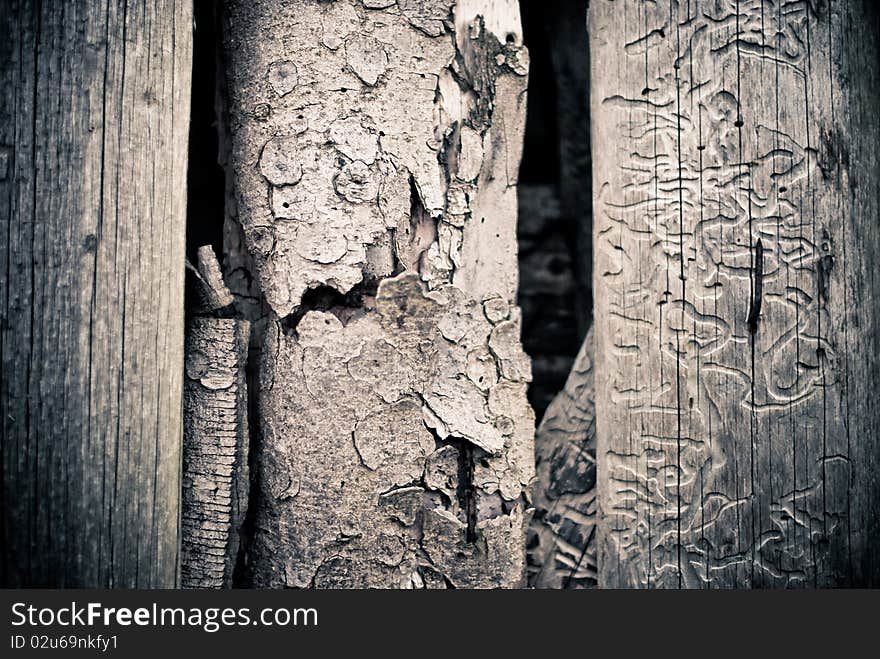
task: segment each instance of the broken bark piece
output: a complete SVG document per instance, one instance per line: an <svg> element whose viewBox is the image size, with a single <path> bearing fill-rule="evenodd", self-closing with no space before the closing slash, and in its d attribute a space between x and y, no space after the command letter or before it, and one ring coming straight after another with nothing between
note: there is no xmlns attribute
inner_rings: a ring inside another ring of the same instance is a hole
<svg viewBox="0 0 880 659"><path fill-rule="evenodd" d="M250 325L248 321L235 319L198 317L188 321L185 355L183 478L181 534L181 585L185 588L230 588L238 554L239 533L247 506L248 482L248 452L247 387L245 377Z"/></svg>
<svg viewBox="0 0 880 659"><path fill-rule="evenodd" d="M234 298L224 282L220 266L213 249L210 245L204 245L197 250L197 263L195 267L187 261L187 266L196 278L199 303L194 311L199 314L215 315L219 313L231 312L233 310Z"/></svg>
<svg viewBox="0 0 880 659"><path fill-rule="evenodd" d="M596 587L597 580L595 532L596 516L596 492L595 417L593 367L593 333L590 329L576 358L564 388L551 402L536 432L536 479L530 490L535 511L529 530L528 550L529 568L529 585L538 588L570 589Z"/></svg>

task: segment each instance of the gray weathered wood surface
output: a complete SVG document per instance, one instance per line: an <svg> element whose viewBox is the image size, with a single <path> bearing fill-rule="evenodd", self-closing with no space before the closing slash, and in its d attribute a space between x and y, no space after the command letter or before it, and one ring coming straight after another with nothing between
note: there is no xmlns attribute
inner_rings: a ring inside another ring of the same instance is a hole
<svg viewBox="0 0 880 659"><path fill-rule="evenodd" d="M177 584L180 474L185 191L190 90L192 17L189 1L140 3L80 1L74 2L5 2L0 13L0 204L0 338L2 433L2 583L12 586L171 587Z"/></svg>
<svg viewBox="0 0 880 659"><path fill-rule="evenodd" d="M197 266L189 265L199 301L186 325L184 397L184 430L181 517L181 586L185 588L231 588L238 561L242 529L248 505L249 487L249 442L247 369L251 326L248 320L226 317L233 312L234 299L223 279L219 263L211 246L205 245L197 250Z"/></svg>
<svg viewBox="0 0 880 659"><path fill-rule="evenodd" d="M877 405L880 326L875 281L880 261L878 134L880 130L877 9L869 2L787 2L764 0L659 3L591 1L589 20L592 66L592 131L595 203L596 382L600 585L614 587L783 587L879 584L880 422Z"/></svg>

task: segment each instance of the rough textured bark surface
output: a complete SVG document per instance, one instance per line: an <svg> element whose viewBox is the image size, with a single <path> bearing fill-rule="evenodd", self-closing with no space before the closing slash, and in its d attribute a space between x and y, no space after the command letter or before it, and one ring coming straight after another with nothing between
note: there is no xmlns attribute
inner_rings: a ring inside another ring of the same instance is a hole
<svg viewBox="0 0 880 659"><path fill-rule="evenodd" d="M590 8L596 272L597 411L600 509L599 585L657 587L878 585L880 578L878 500L880 436L877 403L880 328L874 283L878 267L878 41L876 8L869 2L738 1L646 3L593 1Z"/></svg>
<svg viewBox="0 0 880 659"><path fill-rule="evenodd" d="M245 379L250 325L248 321L228 318L193 318L187 326L184 396L184 444L181 549L181 585L185 588L231 588L239 547L239 534L247 504L248 462L247 387Z"/></svg>
<svg viewBox="0 0 880 659"><path fill-rule="evenodd" d="M180 471L186 149L189 114L192 21L190 2L163 1L132 6L125 2L98 3L85 0L65 3L4 2L0 48L0 259L2 383L2 582L9 586L172 587L177 583Z"/></svg>
<svg viewBox="0 0 880 659"><path fill-rule="evenodd" d="M233 578L239 554L240 538L247 508L249 485L249 446L247 365L249 352L250 322L223 316L234 312L234 299L223 280L217 259L210 245L198 249L198 267L191 267L200 304L194 305L197 316L189 319L186 333L184 399L184 429L181 543L181 585L185 588L228 588L233 586Z"/></svg>
<svg viewBox="0 0 880 659"><path fill-rule="evenodd" d="M592 331L588 331L565 385L549 406L538 428L535 440L536 462L536 479L530 491L535 512L529 529L528 550L529 585L540 588L588 588L597 586L596 537L596 458L593 356L594 348Z"/></svg>
<svg viewBox="0 0 880 659"><path fill-rule="evenodd" d="M516 3L439 0L336 2L230 2L225 27L229 77L229 118L238 220L270 318L262 343L259 388L258 493L246 574L253 585L277 587L444 587L517 586L523 581L526 510L522 490L533 476L533 416L525 398L531 367L520 346L516 286L516 181L521 149L527 66Z"/></svg>

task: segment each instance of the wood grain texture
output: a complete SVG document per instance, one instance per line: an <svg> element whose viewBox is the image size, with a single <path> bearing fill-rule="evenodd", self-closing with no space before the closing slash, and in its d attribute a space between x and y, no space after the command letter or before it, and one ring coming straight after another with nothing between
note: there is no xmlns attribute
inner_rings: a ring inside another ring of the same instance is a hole
<svg viewBox="0 0 880 659"><path fill-rule="evenodd" d="M180 471L186 149L189 118L192 20L190 2L81 2L3 2L0 50L0 259L2 383L2 582L8 586L171 587L177 584Z"/></svg>
<svg viewBox="0 0 880 659"><path fill-rule="evenodd" d="M880 247L878 216L878 24L875 6L862 0L809 2L743 0L644 3L592 1L589 18L592 70L592 101L595 208L598 478L600 509L599 583L611 587L776 587L878 585L880 421L877 406L880 327L875 284Z"/></svg>
<svg viewBox="0 0 880 659"><path fill-rule="evenodd" d="M319 2L229 2L225 27L232 165L235 176L237 219L269 317L261 351L258 397L259 437L254 532L247 554L248 581L260 587L513 587L524 581L525 486L534 475L534 417L525 398L531 368L519 342L520 314L516 306L516 183L522 145L527 65L516 2L405 0Z"/></svg>

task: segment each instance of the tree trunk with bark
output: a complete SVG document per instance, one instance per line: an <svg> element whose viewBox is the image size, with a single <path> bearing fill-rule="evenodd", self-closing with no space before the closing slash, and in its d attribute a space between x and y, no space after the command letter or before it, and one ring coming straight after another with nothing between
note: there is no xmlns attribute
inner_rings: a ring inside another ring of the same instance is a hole
<svg viewBox="0 0 880 659"><path fill-rule="evenodd" d="M800 3L746 1L646 3L632 1L591 3L589 20L592 66L592 126L595 200L596 374L600 512L599 583L611 587L754 587L870 585L880 584L880 561L876 552L880 419L877 408L880 308L873 285L880 256L878 213L878 37L876 9L865 1Z"/></svg>
<svg viewBox="0 0 880 659"><path fill-rule="evenodd" d="M593 309L592 284L593 255L592 248L592 186L590 156L589 79L590 69L586 26L587 0L567 0L550 3L541 9L551 42L552 73L556 91L559 155L559 177L560 213L573 227L574 305L578 336L584 338L592 323Z"/></svg>
<svg viewBox="0 0 880 659"><path fill-rule="evenodd" d="M177 584L180 471L186 149L189 116L192 18L190 3L167 1L138 5L81 1L65 3L4 2L0 81L0 203L2 319L2 390L2 582L7 586L172 587Z"/></svg>
<svg viewBox="0 0 880 659"><path fill-rule="evenodd" d="M527 65L516 2L428 0L230 2L225 25L232 165L236 185L237 218L267 316L261 334L257 396L256 494L246 570L249 583L265 587L517 587L524 579L524 528L528 521L523 490L533 476L533 416L525 398L531 367L520 346L516 286L516 182L522 141Z"/></svg>

